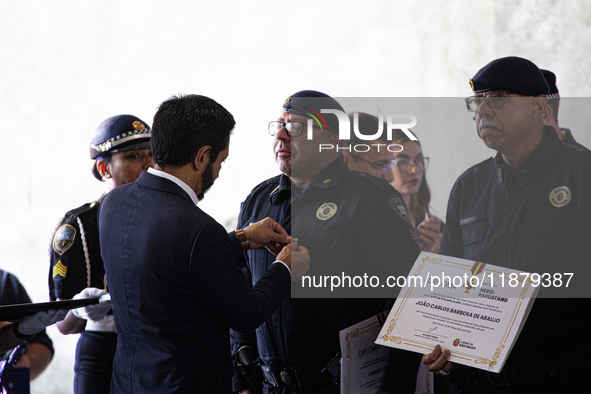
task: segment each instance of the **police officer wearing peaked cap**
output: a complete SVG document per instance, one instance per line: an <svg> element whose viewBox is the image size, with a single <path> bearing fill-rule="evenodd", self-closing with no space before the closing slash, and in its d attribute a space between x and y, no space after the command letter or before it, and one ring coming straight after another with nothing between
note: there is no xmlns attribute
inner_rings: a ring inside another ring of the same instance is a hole
<svg viewBox="0 0 591 394"><path fill-rule="evenodd" d="M274 218L310 252L310 270L306 275L340 274L355 275L385 266L390 275L398 270L407 274L422 247L417 234L410 224L404 203L399 193L384 180L348 169L340 152L335 149L319 151L319 144L339 145L337 116L320 111L325 108L345 112L335 99L321 92L306 90L290 96L284 103L278 118L269 123L268 130L274 138L273 153L282 173L257 185L242 204L237 227L242 228L266 216ZM338 372L340 368L339 331L385 310L388 306L388 300L373 298L371 291L363 294L369 298L349 298L356 296L339 289L322 288L304 289L306 298L293 298L294 292L302 291L301 282L293 282L292 297L287 297L275 313L251 335L232 334L233 352L247 345L258 349L265 374L263 392L277 394L340 393ZM392 375L383 389L393 393L414 392L420 358L417 354L399 351ZM247 251L247 267L253 283L257 282L273 262L273 256L263 248ZM247 383L237 368L234 377L234 391L250 393ZM310 118L313 122L312 139L308 139L307 125Z"/></svg>
<svg viewBox="0 0 591 394"><path fill-rule="evenodd" d="M533 62L519 57L507 57L492 61L481 69L469 82L474 94L466 99L468 111L474 112L478 135L488 147L497 151L496 155L468 169L457 179L449 198L446 225L440 250L441 254L502 266L530 273L548 273L575 272L570 288L583 291L588 288L581 270L589 263L591 256L591 156L588 150L561 143L553 128L542 124L550 89L542 73ZM591 304L588 299L561 299L545 298L542 288L501 373L492 373L448 362L449 352L438 347L423 359L429 370L442 375L449 375L461 393L564 393L587 392L591 386L589 358L591 343L586 340L591 319ZM563 295L552 290L551 296ZM584 293L568 293L588 297Z"/></svg>
<svg viewBox="0 0 591 394"><path fill-rule="evenodd" d="M132 115L117 115L104 120L96 129L91 139L90 148L90 158L98 161L101 159L109 158L113 153L126 151L150 149L151 128L140 119ZM96 165L93 165L93 174L99 180L103 181Z"/></svg>
<svg viewBox="0 0 591 394"><path fill-rule="evenodd" d="M82 206L66 213L54 234L50 248L49 290L51 300L96 297L106 294L105 272L100 252L97 216L103 195L96 201ZM133 115L117 115L104 120L95 131L91 139L90 148L90 156L93 160L92 173L97 179L106 183L107 191L120 185L135 181L141 172L153 166L150 144L150 128L145 122ZM62 334L80 334L76 352L74 387L74 394L89 393L109 393L112 366L117 340L110 302L105 302L98 305L74 310L68 313L64 320L56 324Z"/></svg>

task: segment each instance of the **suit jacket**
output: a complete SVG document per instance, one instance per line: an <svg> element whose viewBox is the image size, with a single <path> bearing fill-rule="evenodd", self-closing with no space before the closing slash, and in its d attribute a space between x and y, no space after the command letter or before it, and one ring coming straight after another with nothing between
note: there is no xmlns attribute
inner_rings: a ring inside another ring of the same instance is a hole
<svg viewBox="0 0 591 394"><path fill-rule="evenodd" d="M271 315L288 293L290 286L290 276L287 269L280 264L275 264L253 288L235 263L237 256L242 253L239 242L233 236L229 237L222 226L196 206L182 189L172 181L144 172L134 183L118 187L108 194L101 205L99 219L101 252L105 265L117 330L119 336L114 363L111 393L231 393L232 368L229 337L229 328L244 332L253 330Z"/></svg>

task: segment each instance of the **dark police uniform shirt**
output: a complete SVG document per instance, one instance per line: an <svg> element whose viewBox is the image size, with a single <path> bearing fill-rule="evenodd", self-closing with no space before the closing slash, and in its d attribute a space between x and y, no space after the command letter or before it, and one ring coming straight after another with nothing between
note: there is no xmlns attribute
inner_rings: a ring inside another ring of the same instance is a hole
<svg viewBox="0 0 591 394"><path fill-rule="evenodd" d="M15 304L30 303L32 302L25 289L16 276L10 273L0 269L0 305L10 305ZM27 342L32 343L39 343L45 345L50 350L53 358L54 350L53 345L51 340L44 329Z"/></svg>
<svg viewBox="0 0 591 394"><path fill-rule="evenodd" d="M277 176L258 185L242 204L238 227L243 228L268 216L276 220L311 253L310 269L306 275L332 274L340 276L343 271L351 276L370 271L378 262L385 265L389 274L403 273L407 275L422 246L415 231L411 226L399 193L383 180L365 174L349 171L341 156L319 174L313 183L292 198L290 180L284 175ZM256 344L253 338L233 333L233 352L245 343L259 349L261 360L278 374L282 369L292 367L324 367L340 350L338 331L384 310L386 300L371 298L360 299L342 298L296 298L286 297L279 309L262 325L256 330ZM254 285L274 261L274 256L264 249L248 250L247 265ZM330 296L330 289L314 289L306 295ZM234 390L243 388L238 371L235 372ZM292 294L301 282L292 285ZM393 291L387 291L388 297L393 297Z"/></svg>
<svg viewBox="0 0 591 394"><path fill-rule="evenodd" d="M507 167L499 154L469 169L459 177L452 189L448 205L446 226L440 250L441 254L458 257L535 273L556 273L575 272L569 287L588 291L588 276L584 275L583 268L591 263L591 153L587 149L563 144L551 127L545 127L543 142L522 165L514 169ZM506 365L546 363L573 365L579 361L572 355L591 352L591 342L586 339L591 318L591 302L587 299L555 299L541 298L544 294L542 289ZM550 296L565 294L549 292Z"/></svg>
<svg viewBox="0 0 591 394"><path fill-rule="evenodd" d="M49 291L51 300L62 299L70 299L87 287L105 288L104 280L105 272L100 252L99 237L97 219L101 199L95 202L84 205L67 213L54 233L50 247Z"/></svg>

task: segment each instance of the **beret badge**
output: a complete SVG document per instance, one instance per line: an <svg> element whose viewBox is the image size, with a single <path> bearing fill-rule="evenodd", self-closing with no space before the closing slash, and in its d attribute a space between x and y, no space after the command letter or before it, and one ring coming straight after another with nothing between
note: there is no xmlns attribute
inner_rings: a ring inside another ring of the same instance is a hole
<svg viewBox="0 0 591 394"><path fill-rule="evenodd" d="M143 122L137 120L133 122L132 125L134 129L139 131L147 129Z"/></svg>

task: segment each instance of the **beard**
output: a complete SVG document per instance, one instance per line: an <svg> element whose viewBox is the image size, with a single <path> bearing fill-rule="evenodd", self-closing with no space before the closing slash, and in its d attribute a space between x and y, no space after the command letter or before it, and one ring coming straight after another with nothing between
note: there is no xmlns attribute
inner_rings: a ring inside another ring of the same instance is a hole
<svg viewBox="0 0 591 394"><path fill-rule="evenodd" d="M200 201L204 198L204 194L209 190L214 183L213 170L212 164L208 162L208 164L201 176L201 193L197 196Z"/></svg>

